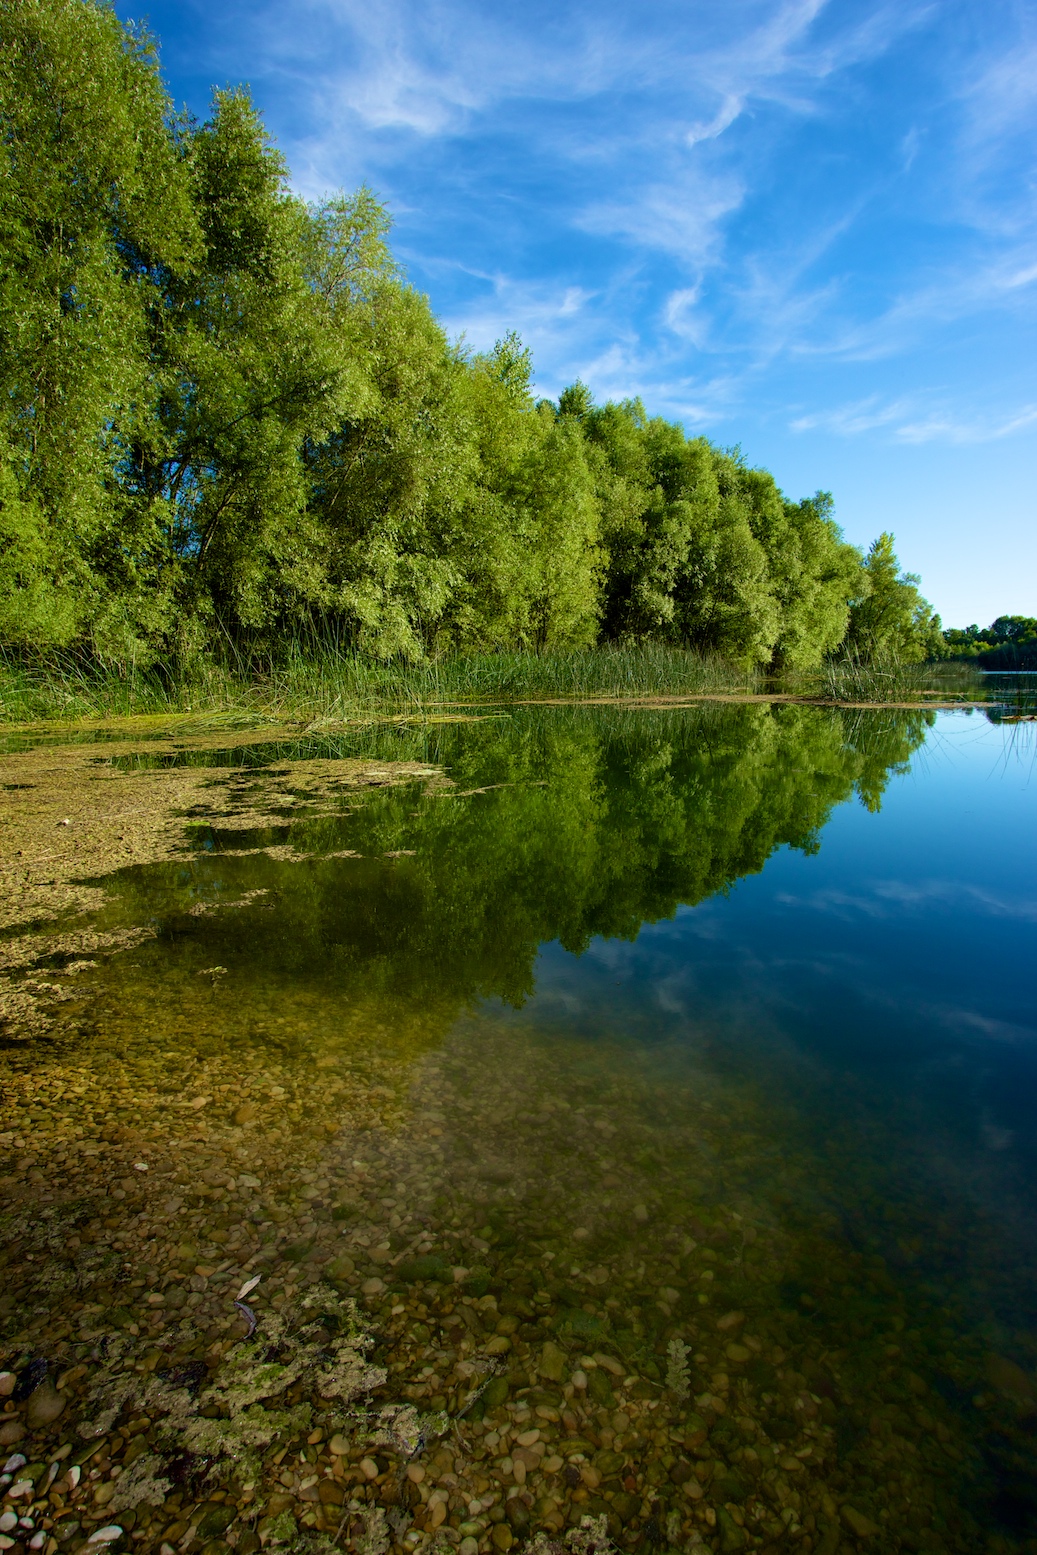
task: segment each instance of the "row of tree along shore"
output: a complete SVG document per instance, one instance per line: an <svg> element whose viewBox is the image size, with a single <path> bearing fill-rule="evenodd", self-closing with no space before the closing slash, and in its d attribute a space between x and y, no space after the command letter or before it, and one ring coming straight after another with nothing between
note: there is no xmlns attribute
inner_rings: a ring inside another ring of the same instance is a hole
<svg viewBox="0 0 1037 1555"><path fill-rule="evenodd" d="M451 341L390 254L387 213L367 189L307 205L291 194L286 168L244 91L216 92L205 124L175 111L162 82L153 41L93 0L0 0L0 380L0 643L16 653L75 649L111 662L181 662L213 652L273 654L281 644L324 637L372 659L650 641L690 647L747 667L805 670L841 652L861 663L918 661L955 651L884 533L865 555L842 539L828 493L790 502L767 472L629 401L599 405L579 381L553 401L534 396L530 355L513 334L482 355Z"/></svg>
<svg viewBox="0 0 1037 1555"><path fill-rule="evenodd" d="M979 668L994 670L1037 670L1037 618L1014 615L999 616L988 628L981 628L974 624L964 629L948 629L943 634L946 646L946 656L975 662Z"/></svg>

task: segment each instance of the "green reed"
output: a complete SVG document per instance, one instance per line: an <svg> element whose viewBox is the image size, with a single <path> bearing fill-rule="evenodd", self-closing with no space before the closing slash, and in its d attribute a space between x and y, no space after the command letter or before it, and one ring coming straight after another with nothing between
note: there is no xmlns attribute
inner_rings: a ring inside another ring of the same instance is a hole
<svg viewBox="0 0 1037 1555"><path fill-rule="evenodd" d="M229 652L220 660L206 658L186 663L114 664L64 654L35 659L0 654L0 722L93 718L167 713L234 714L263 718L347 720L363 716L434 713L458 705L546 698L635 697L752 690L759 679L754 673L691 651L656 645L562 651L540 655L519 652L452 655L411 662L375 662L331 643L291 641L277 656Z"/></svg>

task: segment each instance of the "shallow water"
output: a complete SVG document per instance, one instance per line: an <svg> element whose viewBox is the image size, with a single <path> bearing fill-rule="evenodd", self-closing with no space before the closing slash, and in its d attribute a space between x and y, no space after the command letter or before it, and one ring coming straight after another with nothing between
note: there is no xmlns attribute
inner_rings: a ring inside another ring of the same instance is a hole
<svg viewBox="0 0 1037 1555"><path fill-rule="evenodd" d="M9 1050L4 1123L10 1200L0 1366L84 1367L54 1425L24 1439L41 1461L90 1437L99 1379L234 1353L238 1278L262 1273L254 1310L271 1314L311 1286L358 1298L386 1376L366 1414L341 1414L306 1383L311 1431L283 1431L248 1474L216 1450L171 1474L163 1505L142 1501L117 1516L123 1538L149 1548L257 1547L287 1512L304 1540L337 1529L358 1549L371 1530L346 1518L393 1508L383 1539L409 1551L436 1540L502 1551L539 1530L557 1542L589 1512L629 1549L1037 1550L1037 1269L1034 963L1037 759L1030 726L977 714L708 705L675 713L529 709L473 724L369 733L311 752L441 762L454 788L398 788L260 833L198 828L198 855L114 875L98 927L151 926L157 937L81 971L48 1036ZM108 1482L156 1411L132 1396L102 1430L100 1485ZM387 1402L444 1414L417 1452L369 1436ZM73 1550L107 1513L72 1492L32 1515ZM233 1506L234 1522L195 1514ZM172 1462L171 1434L151 1444Z"/></svg>

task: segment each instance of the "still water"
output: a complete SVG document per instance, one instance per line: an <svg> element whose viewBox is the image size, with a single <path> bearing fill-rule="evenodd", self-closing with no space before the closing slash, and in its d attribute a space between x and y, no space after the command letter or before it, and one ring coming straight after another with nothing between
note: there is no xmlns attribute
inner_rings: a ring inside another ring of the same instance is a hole
<svg viewBox="0 0 1037 1555"><path fill-rule="evenodd" d="M100 927L148 926L156 937L81 973L84 998L33 1044L9 1047L7 1270L0 1361L20 1378L9 1444L38 1459L28 1527L6 1535L76 1549L106 1520L140 1549L327 1548L500 1551L529 1540L575 1550L594 1533L630 1550L1037 1550L1037 1018L1033 996L1037 915L1037 753L1030 725L973 713L730 704L671 711L514 708L472 723L220 754L232 766L335 753L426 761L443 769L451 786L410 783L260 832L198 827L192 856L111 876ZM330 1332L352 1334L334 1303L355 1298L381 1381L323 1394L278 1329L310 1289ZM272 1423L246 1453L230 1428L244 1415L221 1371L253 1354L232 1296L259 1273L251 1308L282 1385L252 1393ZM43 1358L69 1402L22 1437L26 1369ZM205 1360L218 1391L184 1385L181 1412L126 1376L181 1378ZM91 1494L43 1471L60 1448L94 1466ZM138 1499L124 1493L141 1441L150 1467ZM410 1407L408 1428L386 1429L387 1412Z"/></svg>

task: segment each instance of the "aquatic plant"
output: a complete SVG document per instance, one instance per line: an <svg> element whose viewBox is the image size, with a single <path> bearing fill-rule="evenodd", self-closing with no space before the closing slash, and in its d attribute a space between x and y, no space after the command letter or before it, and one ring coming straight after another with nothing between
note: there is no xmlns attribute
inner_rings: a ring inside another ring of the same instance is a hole
<svg viewBox="0 0 1037 1555"><path fill-rule="evenodd" d="M228 1419L195 1417L183 1429L183 1443L187 1450L199 1456L233 1465L242 1483L254 1484L262 1473L262 1461L257 1449L266 1447L277 1441L286 1441L309 1430L313 1414L311 1406L304 1403L287 1410L270 1411L257 1404Z"/></svg>
<svg viewBox="0 0 1037 1555"><path fill-rule="evenodd" d="M113 1515L136 1509L139 1505L161 1506L172 1487L172 1481L162 1475L163 1461L157 1454L145 1453L136 1459L122 1473L116 1482L115 1493L108 1506Z"/></svg>
<svg viewBox="0 0 1037 1555"><path fill-rule="evenodd" d="M685 1403L690 1395L690 1378L688 1360L689 1347L682 1339L675 1337L669 1341L667 1349L668 1361L666 1379L666 1385L679 1404Z"/></svg>
<svg viewBox="0 0 1037 1555"><path fill-rule="evenodd" d="M527 1548L529 1555L610 1555L614 1548L608 1532L608 1523L605 1513L595 1516L585 1515L581 1518L580 1525L569 1530L563 1540L553 1539L540 1530L529 1542Z"/></svg>
<svg viewBox="0 0 1037 1555"><path fill-rule="evenodd" d="M359 1504L349 1530L350 1536L349 1541L356 1555L384 1555L391 1543L391 1537L384 1510L379 1506L366 1506Z"/></svg>
<svg viewBox="0 0 1037 1555"><path fill-rule="evenodd" d="M314 1410L307 1402L276 1410L265 1406L303 1380L322 1398L334 1398L347 1405L365 1397L385 1381L386 1372L365 1360L373 1341L363 1329L356 1304L320 1282L290 1306L262 1314L251 1337L233 1344L220 1361L209 1385L198 1390L209 1369L189 1366L145 1378L131 1370L122 1370L126 1343L112 1342L109 1365L102 1368L90 1389L79 1433L88 1440L106 1434L125 1407L140 1406L155 1420L156 1435L164 1450L173 1453L186 1450L216 1465L231 1464L241 1482L256 1482L263 1468L258 1450L308 1431ZM127 1489L142 1501L163 1463L156 1457ZM213 1405L220 1411L214 1418L207 1412ZM420 1437L421 1425L415 1420L412 1427Z"/></svg>

